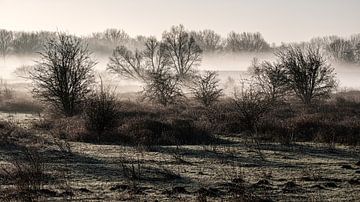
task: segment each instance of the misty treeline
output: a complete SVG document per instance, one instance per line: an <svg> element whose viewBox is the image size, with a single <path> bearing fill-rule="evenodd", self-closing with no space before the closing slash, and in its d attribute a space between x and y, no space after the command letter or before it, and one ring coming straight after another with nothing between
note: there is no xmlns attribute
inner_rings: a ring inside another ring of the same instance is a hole
<svg viewBox="0 0 360 202"><path fill-rule="evenodd" d="M216 72L199 72L196 67L200 65L203 52L200 45L196 41L193 34L180 25L171 27L169 31L164 32L161 40L151 37L146 39L144 46L140 49L132 50L123 45L118 46L114 49L107 66L107 70L124 78L136 80L145 84L142 93L142 98L147 101L165 106L181 103L189 98L189 94L203 106L208 107L216 103L223 94L219 84ZM296 46L289 46L276 52L277 61L272 63L267 61L259 62L255 60L250 68L251 78L241 90L241 97L254 96L249 99L256 102L263 100L267 103L274 103L292 95L297 96L304 104L309 105L315 100L320 100L329 96L337 85L333 68L329 65L318 47L308 46L304 47ZM61 33L57 33L56 37L47 40L40 53L40 58L34 68L28 74L34 85L33 92L38 98L51 104L68 116L73 116L95 86L94 73L93 68L96 64L86 43L78 37Z"/></svg>
<svg viewBox="0 0 360 202"><path fill-rule="evenodd" d="M137 98L143 98L137 101L125 101L120 99L111 88L98 81L94 69L96 62L86 41L76 36L59 33L45 42L36 64L29 74L33 87L33 96L44 102L47 109L56 111L59 118L65 118L61 125L56 126L55 132L67 130L68 138L75 140L120 142L127 141L146 144L197 144L212 141L211 134L243 133L258 138L267 136L276 141L292 142L295 135L300 140L312 140L316 137L324 139L320 141L352 143L354 139L359 140L358 135L360 123L357 115L349 122L347 114L357 112L359 104L339 99L334 101L335 92L337 85L336 74L325 56L321 47L314 45L290 45L277 50L273 61L262 61L254 60L249 70L250 76L243 80L238 80L232 95L224 94L215 71L202 72L197 70L204 52L192 33L180 25L165 31L160 39L152 37L146 38L143 46L135 49L130 48L125 45L116 45L109 57L107 71L123 78L140 81L143 85L143 90ZM335 140L333 136L341 132L346 134ZM81 130L75 133L72 129ZM341 116L336 116L341 112Z"/></svg>
<svg viewBox="0 0 360 202"><path fill-rule="evenodd" d="M204 53L230 53L253 52L273 52L289 45L284 43L278 46L274 44L269 44L260 33L253 33L247 32L237 33L232 31L226 36L222 36L214 31L209 29L198 31L189 31L189 33L194 39ZM41 31L35 32L9 31L4 29L0 29L0 54L4 57L10 55L33 54L42 50L43 45L46 40L55 36L57 32ZM304 42L291 45L298 45L302 46L311 44L319 46L326 55L339 62L354 63L360 63L360 35L358 34L348 38L344 38L336 36L320 37L312 39L308 42ZM149 36L140 36L132 37L121 29L107 29L106 31L93 33L87 36L79 37L88 43L89 49L93 52L103 54L110 54L115 47L123 45L132 50L141 49L145 44Z"/></svg>

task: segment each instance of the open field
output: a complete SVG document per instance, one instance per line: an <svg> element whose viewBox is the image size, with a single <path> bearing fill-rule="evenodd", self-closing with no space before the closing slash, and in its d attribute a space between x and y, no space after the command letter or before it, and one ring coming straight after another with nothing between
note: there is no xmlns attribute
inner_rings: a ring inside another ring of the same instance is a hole
<svg viewBox="0 0 360 202"><path fill-rule="evenodd" d="M70 142L71 153L67 153L60 149L59 141L46 134L37 134L34 130L34 135L27 136L14 146L2 146L0 150L0 163L2 167L11 167L11 159L21 157L22 145L31 145L37 148L41 157L48 180L41 190L42 200L54 200L61 201L65 199L77 201L138 201L202 201L206 200L211 201L227 200L240 201L356 201L360 200L358 193L360 189L360 181L359 148L340 146L331 149L325 145L310 143L295 143L289 146L272 143L261 143L258 147L249 140L239 137L221 137L223 143L211 145L153 146L148 148L117 145L102 145L74 142ZM1 201L6 199L13 188L3 175L0 177L1 185ZM32 119L28 116L22 123Z"/></svg>

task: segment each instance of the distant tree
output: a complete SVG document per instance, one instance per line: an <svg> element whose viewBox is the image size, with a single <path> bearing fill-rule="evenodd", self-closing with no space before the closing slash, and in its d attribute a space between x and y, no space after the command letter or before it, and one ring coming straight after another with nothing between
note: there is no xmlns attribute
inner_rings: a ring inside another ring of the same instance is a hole
<svg viewBox="0 0 360 202"><path fill-rule="evenodd" d="M163 46L166 52L166 56L169 58L171 67L176 70L178 76L182 79L188 79L193 73L194 68L200 64L202 51L199 46L196 42L193 36L190 35L185 29L183 25L173 26L169 32L165 31L163 34L162 39Z"/></svg>
<svg viewBox="0 0 360 202"><path fill-rule="evenodd" d="M144 98L145 98L151 101L154 101L164 106L166 106L170 104L174 104L178 102L182 99L184 95L182 90L183 84L179 79L179 78L168 71L155 71L150 73L149 74L149 81L147 81L143 91Z"/></svg>
<svg viewBox="0 0 360 202"><path fill-rule="evenodd" d="M247 33L245 32L240 34L234 32L230 32L226 40L226 49L233 52L260 52L267 51L270 49L270 45L265 41L260 33Z"/></svg>
<svg viewBox="0 0 360 202"><path fill-rule="evenodd" d="M128 34L123 30L119 29L108 29L103 32L103 37L104 39L109 41L117 45L122 44L123 44L129 40L130 38Z"/></svg>
<svg viewBox="0 0 360 202"><path fill-rule="evenodd" d="M360 64L360 42L358 42L355 46L355 59L358 64Z"/></svg>
<svg viewBox="0 0 360 202"><path fill-rule="evenodd" d="M266 61L261 63L255 58L254 58L251 65L249 70L251 75L254 80L255 85L261 88L263 92L267 93L270 98L274 101L277 101L285 96L290 90L287 77L287 73L285 67L280 64L276 62L272 63Z"/></svg>
<svg viewBox="0 0 360 202"><path fill-rule="evenodd" d="M336 88L337 84L335 77L334 69L328 64L320 52L318 48L316 48L309 46L303 49L298 47L291 46L287 48L276 53L279 60L279 65L285 68L287 76L288 81L291 88L300 99L307 105L311 104L314 99L323 99L328 97L333 89Z"/></svg>
<svg viewBox="0 0 360 202"><path fill-rule="evenodd" d="M170 66L171 63L163 44L154 38L149 38L145 45L145 49L141 51L137 50L133 52L122 46L115 49L108 65L108 70L121 76L130 79L138 80L145 84L143 95L144 98L161 104L165 106L174 103L178 97L182 97L181 85L182 85L175 69Z"/></svg>
<svg viewBox="0 0 360 202"><path fill-rule="evenodd" d="M355 62L356 54L355 56L354 45L350 41L343 39L339 38L337 39L336 39L329 44L327 48L330 53L330 54L334 59L342 62L353 63Z"/></svg>
<svg viewBox="0 0 360 202"><path fill-rule="evenodd" d="M131 51L124 46L117 47L113 52L113 54L108 65L108 70L130 79L139 80L145 84L145 87L143 93L144 98L161 104L165 106L173 103L183 96L182 87L187 80L195 74L194 66L198 65L200 61L201 50L197 45L194 40L185 30L183 26L173 27L170 32L165 32L162 41L158 41L152 37L147 39L145 46L142 50Z"/></svg>
<svg viewBox="0 0 360 202"><path fill-rule="evenodd" d="M221 36L213 31L214 30L210 30L206 29L198 32L191 32L191 34L194 38L196 42L199 46L204 52L212 52L217 51L222 49L221 42Z"/></svg>
<svg viewBox="0 0 360 202"><path fill-rule="evenodd" d="M93 82L93 68L96 63L91 58L91 54L79 38L72 36L59 33L56 38L49 39L44 45L43 49L40 53L40 59L32 72L30 72L30 78L33 82L34 86L33 91L34 95L40 99L53 105L67 116L71 116L75 114L79 111L79 105L82 104L86 96L90 92L90 88Z"/></svg>
<svg viewBox="0 0 360 202"><path fill-rule="evenodd" d="M10 52L12 45L13 37L13 33L11 31L3 30L5 29L0 29L0 53L4 59L9 52Z"/></svg>
<svg viewBox="0 0 360 202"><path fill-rule="evenodd" d="M219 81L217 78L217 72L213 71L206 71L205 73L201 75L201 74L197 75L193 81L193 85L191 87L191 91L192 91L194 95L196 100L202 104L203 106L208 107L214 104L219 99L222 94L223 89L220 89L219 85Z"/></svg>
<svg viewBox="0 0 360 202"><path fill-rule="evenodd" d="M40 38L40 34L32 32L31 33L25 32L19 32L15 34L14 42L13 43L14 52L18 54L33 54L39 51L40 51L40 49L45 40L45 39Z"/></svg>

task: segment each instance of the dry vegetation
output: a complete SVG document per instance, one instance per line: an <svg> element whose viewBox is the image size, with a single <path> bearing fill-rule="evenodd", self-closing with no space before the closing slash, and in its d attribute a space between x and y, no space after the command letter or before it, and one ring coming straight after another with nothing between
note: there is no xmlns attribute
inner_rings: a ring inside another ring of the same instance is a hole
<svg viewBox="0 0 360 202"><path fill-rule="evenodd" d="M230 110L232 103L224 100L215 105L210 109L195 105L170 107L166 109L129 102L118 102L120 116L115 127L103 131L100 137L86 125L86 117L79 116L63 118L50 114L43 118L33 114L29 120L18 116L15 123L2 121L0 125L1 139L1 200L7 201L78 200L95 201L99 200L116 201L150 200L171 201L215 201L219 200L234 201L322 201L326 200L345 201L359 201L357 193L360 189L359 142L358 103L344 98L356 93L342 93L326 103L305 110L302 104L285 105L264 116L257 130L256 142L252 135L247 133L247 125L242 123L238 113Z"/></svg>
<svg viewBox="0 0 360 202"><path fill-rule="evenodd" d="M96 62L91 59L91 54L79 38L60 33L46 44L40 61L29 73L34 85L33 92L37 100L22 96L4 83L0 83L0 201L133 201L296 201L358 201L360 186L360 98L358 92L333 92L337 84L333 70L318 50L310 46L302 47L285 47L280 51L276 62L254 62L249 80L243 80L234 96L224 95L215 72L198 73L193 65L200 64L202 51L195 40L181 25L165 33L160 42L153 38L146 40L144 49L133 51L123 46L115 48L108 67L110 71L121 76L138 80L144 84L144 90L139 97L144 99L126 101L103 85L97 86L94 78L93 67ZM261 39L260 35L242 36L233 33L230 38L253 37ZM266 44L260 43L259 47L268 48Z"/></svg>

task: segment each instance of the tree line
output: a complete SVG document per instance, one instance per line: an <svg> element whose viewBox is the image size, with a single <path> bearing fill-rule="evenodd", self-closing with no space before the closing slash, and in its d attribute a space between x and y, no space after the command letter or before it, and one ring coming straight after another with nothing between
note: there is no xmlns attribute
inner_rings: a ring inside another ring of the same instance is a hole
<svg viewBox="0 0 360 202"><path fill-rule="evenodd" d="M207 29L199 31L189 31L190 34L204 53L225 53L230 52L234 53L249 52L275 52L280 49L289 45L283 42L280 46L270 45L259 32L255 33L245 32L241 33L231 32L225 37L224 37L212 30ZM4 29L0 29L0 54L4 57L11 54L19 55L24 54L33 54L42 50L43 45L49 38L53 38L56 34L56 32L41 31L37 32L25 32L9 31ZM360 64L360 35L358 34L348 38L344 38L336 36L320 37L314 38L309 41L296 44L295 45L305 46L310 44L318 46L325 52L327 56L338 62L353 63ZM142 36L130 37L123 29L107 29L106 31L93 33L88 36L79 37L86 42L92 52L108 54L115 48L122 45L132 50L139 49L144 46L148 38L153 37Z"/></svg>
<svg viewBox="0 0 360 202"><path fill-rule="evenodd" d="M107 66L107 70L124 78L136 80L145 84L142 93L142 98L150 102L164 106L172 105L187 99L185 89L192 93L193 97L206 107L212 106L222 95L216 72L208 72L202 73L198 72L196 67L200 64L203 51L192 34L181 25L173 26L170 30L163 33L161 40L154 38L148 38L141 49L132 50L123 45L118 46L114 49ZM271 63L267 61L260 62L255 59L250 69L251 76L250 81L246 82L246 88L241 89L241 99L247 96L254 96L256 101L264 100L268 103L273 103L281 101L290 96L297 97L306 105L312 104L313 100L320 100L328 97L337 85L334 70L326 60L320 48L312 46L301 47L297 46L288 46L275 53L276 61ZM34 69L29 73L34 85L33 92L39 98L50 103L60 110L65 114L70 116L78 112L79 107L93 89L95 83L93 67L97 64L92 58L86 42L74 36L58 33L55 37L50 39L43 45L43 49L40 53L40 59Z"/></svg>

